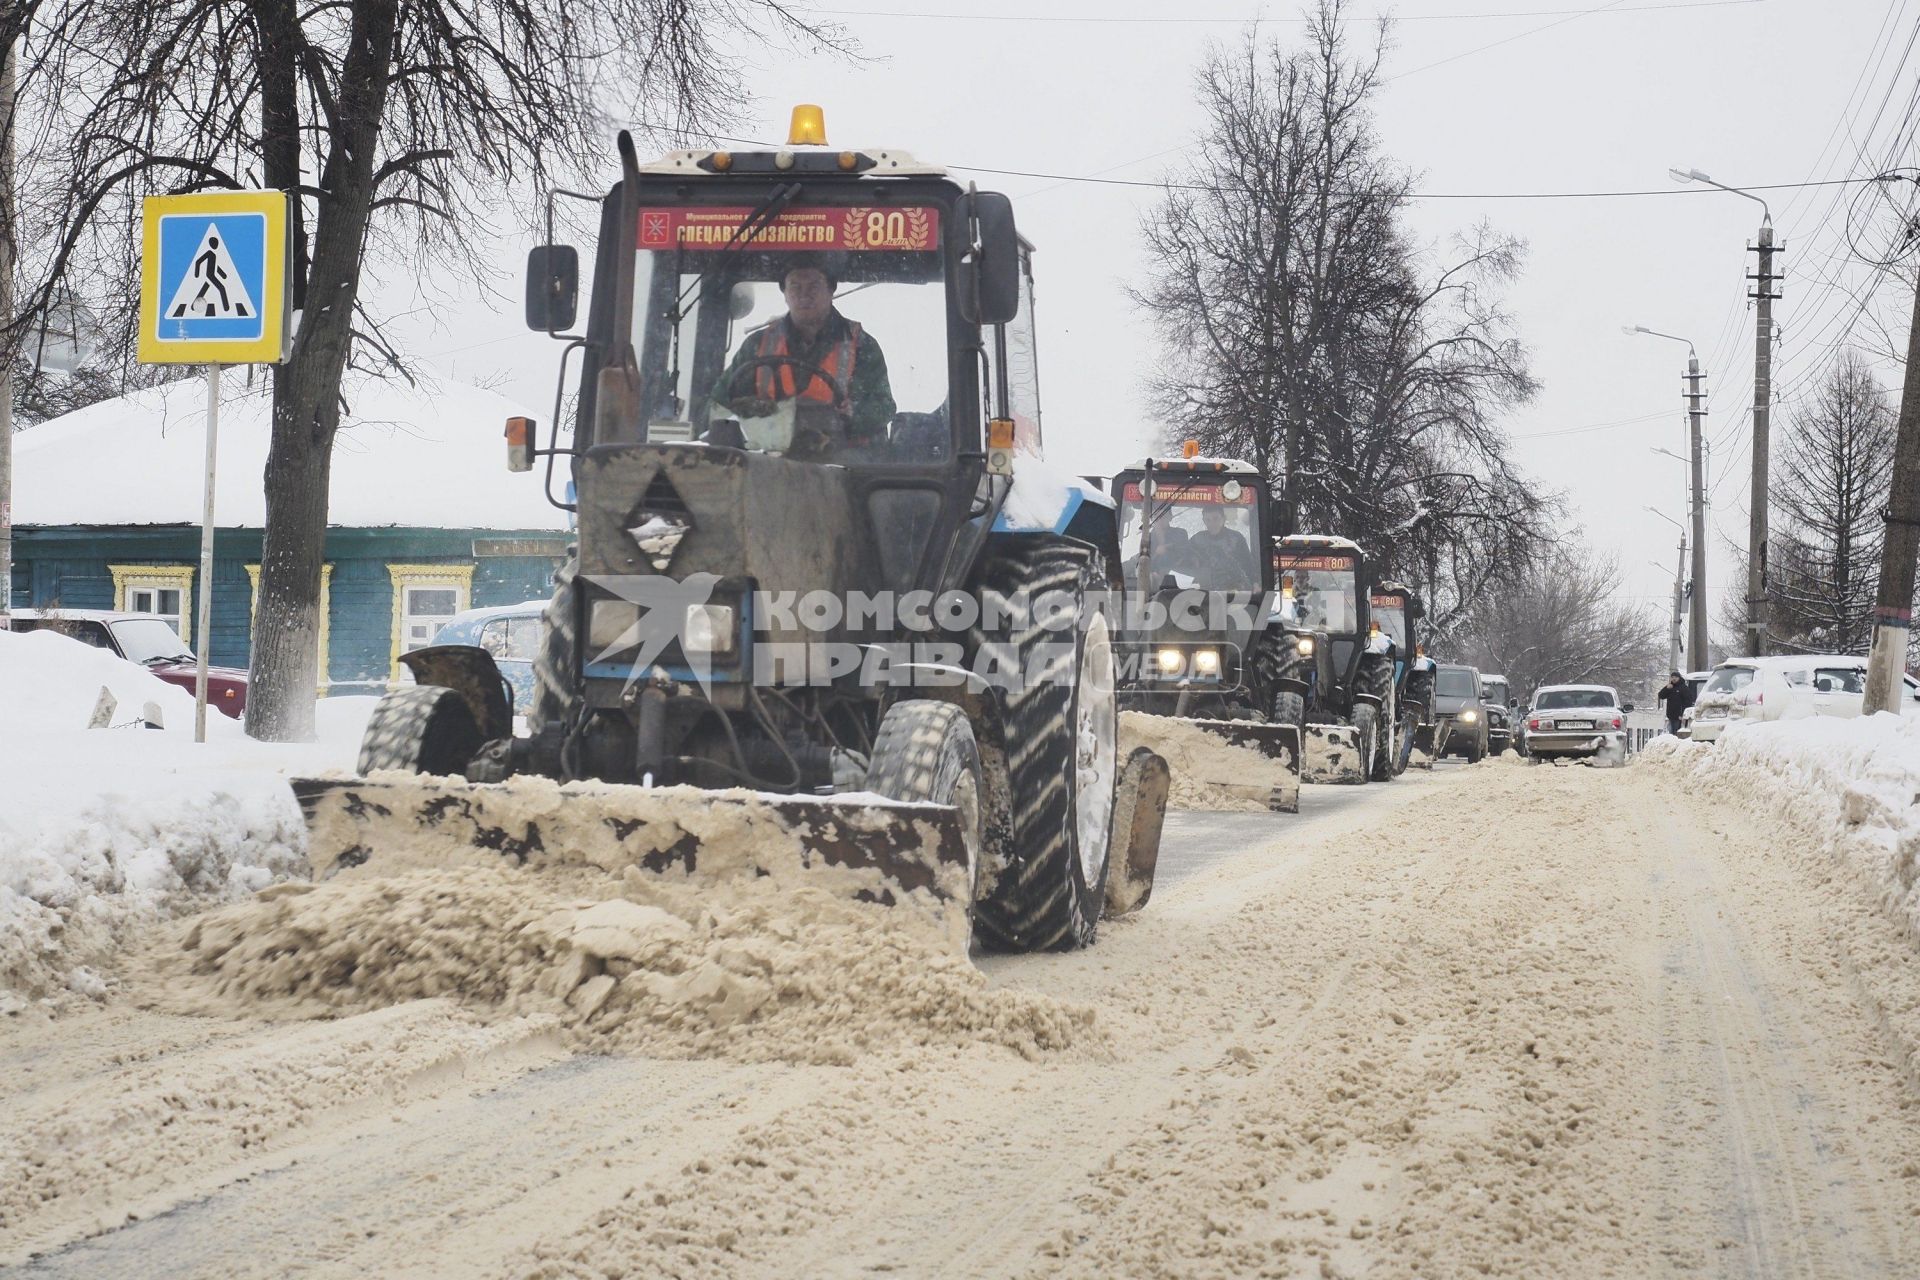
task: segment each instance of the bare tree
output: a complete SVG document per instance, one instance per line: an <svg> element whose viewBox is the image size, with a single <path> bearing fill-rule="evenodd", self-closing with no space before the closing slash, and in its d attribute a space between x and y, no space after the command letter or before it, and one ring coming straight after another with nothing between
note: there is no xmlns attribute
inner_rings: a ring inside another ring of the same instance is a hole
<svg viewBox="0 0 1920 1280"><path fill-rule="evenodd" d="M1526 697L1543 684L1596 683L1632 689L1662 665L1662 625L1651 610L1622 599L1620 571L1613 559L1563 547L1553 550L1507 584L1500 584L1463 614L1447 647L1480 670L1505 674L1517 696Z"/></svg>
<svg viewBox="0 0 1920 1280"><path fill-rule="evenodd" d="M720 49L723 38L840 41L773 0L267 0L31 0L15 14L25 37L20 63L21 224L26 288L7 332L14 346L59 289L70 289L131 333L139 199L149 193L261 187L295 192L293 291L298 320L289 360L274 371L272 439L265 473L266 525L247 723L252 735L279 739L311 736L319 593L332 444L341 419L343 375L350 365L405 376L405 362L362 295L366 263L379 259L423 284L439 273L482 277L496 268L487 256L504 208L530 220L534 195L545 185L580 181L602 167L610 127L598 104L668 129L698 127L735 103L738 83Z"/></svg>
<svg viewBox="0 0 1920 1280"><path fill-rule="evenodd" d="M1238 47L1210 52L1195 81L1210 123L1190 165L1170 179L1164 200L1143 223L1152 273L1133 295L1159 329L1168 357L1148 388L1173 437L1194 437L1211 451L1250 460L1292 502L1304 527L1354 537L1391 573L1418 579L1441 616L1499 574L1523 565L1545 542L1559 500L1528 485L1513 468L1494 419L1536 390L1499 294L1519 271L1523 244L1482 225L1441 252L1416 249L1401 224L1412 178L1382 155L1370 113L1386 26L1365 54L1349 51L1342 0L1322 0L1298 49L1248 36Z"/></svg>
<svg viewBox="0 0 1920 1280"><path fill-rule="evenodd" d="M1767 579L1774 641L1786 647L1825 652L1864 653L1871 637L1873 608L1884 533L1882 517L1891 477L1896 416L1867 361L1850 349L1836 358L1820 382L1788 410L1782 448L1769 494L1781 526L1772 540Z"/></svg>

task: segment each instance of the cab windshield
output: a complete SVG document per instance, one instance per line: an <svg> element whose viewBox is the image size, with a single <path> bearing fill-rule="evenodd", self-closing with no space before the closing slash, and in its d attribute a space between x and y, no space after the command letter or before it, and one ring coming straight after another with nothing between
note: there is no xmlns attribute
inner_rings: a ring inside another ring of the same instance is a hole
<svg viewBox="0 0 1920 1280"><path fill-rule="evenodd" d="M815 206L795 203L746 227L755 210L746 204L641 209L635 277L634 340L641 376L642 413L647 439L694 439L801 458L850 464L928 464L950 452L948 310L938 206Z"/></svg>
<svg viewBox="0 0 1920 1280"><path fill-rule="evenodd" d="M1285 624L1336 635L1358 634L1357 566L1351 558L1337 555L1313 554L1282 554L1277 558L1280 620Z"/></svg>
<svg viewBox="0 0 1920 1280"><path fill-rule="evenodd" d="M1369 615L1371 620L1378 623L1383 633L1389 637L1400 652L1407 652L1408 641L1405 609L1397 597L1376 597L1371 600Z"/></svg>
<svg viewBox="0 0 1920 1280"><path fill-rule="evenodd" d="M1169 573L1183 575L1203 590L1248 591L1259 590L1255 489L1236 481L1198 485L1155 477L1150 494L1143 490L1143 478L1124 479L1119 492L1124 582L1136 586L1147 508L1152 508L1152 528L1146 542L1155 585Z"/></svg>

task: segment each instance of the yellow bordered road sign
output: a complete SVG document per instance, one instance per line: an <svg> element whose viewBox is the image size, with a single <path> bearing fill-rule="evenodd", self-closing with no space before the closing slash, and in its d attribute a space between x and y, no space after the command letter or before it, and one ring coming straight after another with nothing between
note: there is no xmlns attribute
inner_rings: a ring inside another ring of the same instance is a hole
<svg viewBox="0 0 1920 1280"><path fill-rule="evenodd" d="M290 303L288 198L281 191L241 191L148 197L144 200L141 311L138 356L142 363L244 364L282 362L286 357Z"/></svg>

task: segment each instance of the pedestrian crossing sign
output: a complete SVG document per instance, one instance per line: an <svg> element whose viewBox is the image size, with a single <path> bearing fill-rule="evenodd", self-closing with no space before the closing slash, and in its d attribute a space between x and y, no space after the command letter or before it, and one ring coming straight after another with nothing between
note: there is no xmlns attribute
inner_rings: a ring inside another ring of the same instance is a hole
<svg viewBox="0 0 1920 1280"><path fill-rule="evenodd" d="M149 197L144 202L144 241L139 359L145 363L241 364L282 362L287 352L290 281L288 269L289 220L287 196L280 191L242 191Z"/></svg>

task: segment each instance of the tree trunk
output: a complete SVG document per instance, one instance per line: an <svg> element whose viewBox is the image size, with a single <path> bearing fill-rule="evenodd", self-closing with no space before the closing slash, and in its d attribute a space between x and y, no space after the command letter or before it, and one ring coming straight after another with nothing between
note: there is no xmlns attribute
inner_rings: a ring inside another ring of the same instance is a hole
<svg viewBox="0 0 1920 1280"><path fill-rule="evenodd" d="M1889 498L1885 513L1887 525L1873 621L1874 627L1864 699L1864 712L1899 712L1903 688L1901 677L1908 651L1917 559L1920 555L1920 293L1917 289L1910 329L1908 357L1899 416Z"/></svg>
<svg viewBox="0 0 1920 1280"><path fill-rule="evenodd" d="M271 440L265 473L266 519L246 721L251 736L278 741L311 739L317 686L318 616L326 533L331 447L339 423L341 384L349 349L362 252L373 199L374 158L395 40L396 6L392 0L355 0L333 147L319 185L325 193L319 204L304 309L289 361L275 370Z"/></svg>

